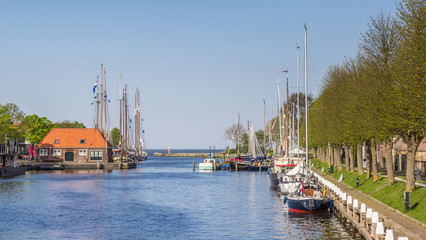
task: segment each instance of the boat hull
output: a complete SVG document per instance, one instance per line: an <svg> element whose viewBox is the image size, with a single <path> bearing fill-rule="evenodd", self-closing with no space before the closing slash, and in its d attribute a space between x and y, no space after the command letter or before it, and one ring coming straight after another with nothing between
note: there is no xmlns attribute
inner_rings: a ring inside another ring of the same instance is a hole
<svg viewBox="0 0 426 240"><path fill-rule="evenodd" d="M247 170L250 171L266 171L268 170L268 166L260 166L260 168L259 170L259 166L257 166L250 165Z"/></svg>
<svg viewBox="0 0 426 240"><path fill-rule="evenodd" d="M330 205L330 199L326 198L301 197L286 197L284 201L288 204L290 211L303 212L307 212L324 211L328 210Z"/></svg>
<svg viewBox="0 0 426 240"><path fill-rule="evenodd" d="M277 176L277 173L272 173L270 170L269 172L270 186L273 188L278 188L279 180Z"/></svg>
<svg viewBox="0 0 426 240"><path fill-rule="evenodd" d="M199 166L199 170L212 170L213 172L214 168L213 166L212 166ZM220 167L217 167L216 170L219 170Z"/></svg>
<svg viewBox="0 0 426 240"><path fill-rule="evenodd" d="M239 162L237 167L236 165L236 162L231 162L229 163L230 167L231 172L232 171L236 171L236 168L238 168L237 171L247 171L248 169L249 163Z"/></svg>
<svg viewBox="0 0 426 240"><path fill-rule="evenodd" d="M27 170L27 167L1 167L0 170L0 176L3 177L9 177L21 175L24 175L26 170Z"/></svg>
<svg viewBox="0 0 426 240"><path fill-rule="evenodd" d="M65 166L61 164L37 164L37 168L40 170L64 170L65 168Z"/></svg>

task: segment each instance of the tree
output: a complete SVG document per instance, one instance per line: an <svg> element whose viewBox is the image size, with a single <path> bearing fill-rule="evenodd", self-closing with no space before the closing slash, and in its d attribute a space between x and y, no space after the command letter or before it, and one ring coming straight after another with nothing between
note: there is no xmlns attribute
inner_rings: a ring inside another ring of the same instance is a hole
<svg viewBox="0 0 426 240"><path fill-rule="evenodd" d="M238 123L239 124L234 124L230 127L225 130L224 135L224 139L232 141L237 147L235 148L239 148L239 144L241 144L242 140L242 136L245 132L246 134L246 129L244 128L242 124Z"/></svg>
<svg viewBox="0 0 426 240"><path fill-rule="evenodd" d="M4 114L8 114L12 122L21 122L25 115L25 113L20 110L18 106L13 103L8 103L3 106L0 105L1 109L2 107L4 111Z"/></svg>
<svg viewBox="0 0 426 240"><path fill-rule="evenodd" d="M45 117L41 117L41 119L38 115L34 114L33 115L29 115L24 118L23 121L23 125L27 128L26 137L31 143L35 144L38 144L49 132L53 127L53 126L52 122Z"/></svg>
<svg viewBox="0 0 426 240"><path fill-rule="evenodd" d="M392 83L390 71L393 58L400 42L400 38L397 32L396 24L394 20L390 15L386 15L380 12L375 19L371 17L366 33L362 35L362 41L360 45L360 59L362 62L363 70L368 80L364 85L361 85L361 91L366 92L366 103L371 110L367 123L369 131L366 135L371 144L372 158L373 182L377 182L379 179L377 165L376 147L379 141L390 141L392 133L390 129L392 123L388 122L392 117L394 110L389 103L393 99L389 99Z"/></svg>
<svg viewBox="0 0 426 240"><path fill-rule="evenodd" d="M68 121L69 120L65 120L61 122L57 122L53 123L54 128L86 128L83 123L80 123L76 121L72 122Z"/></svg>
<svg viewBox="0 0 426 240"><path fill-rule="evenodd" d="M401 43L396 53L396 59L393 63L392 72L392 79L394 83L392 88L394 101L393 107L395 110L393 117L393 127L395 132L402 137L403 141L407 144L406 191L411 191L415 186L414 171L415 157L418 146L426 134L426 110L426 86L425 82L426 64L426 9L424 0L406 0L398 7L398 31L401 38Z"/></svg>
<svg viewBox="0 0 426 240"><path fill-rule="evenodd" d="M121 136L120 137L120 132L118 128L114 128L111 132L112 144L114 146L119 145Z"/></svg>

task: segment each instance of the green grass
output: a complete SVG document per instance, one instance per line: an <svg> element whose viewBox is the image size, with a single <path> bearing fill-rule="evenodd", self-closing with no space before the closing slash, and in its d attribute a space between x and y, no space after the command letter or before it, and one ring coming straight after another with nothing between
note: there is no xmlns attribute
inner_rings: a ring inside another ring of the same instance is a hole
<svg viewBox="0 0 426 240"><path fill-rule="evenodd" d="M416 187L411 193L411 205L412 209L406 211L404 205L404 200L405 182L400 182L396 181L392 186L384 186L381 190L374 193L371 196L391 207L400 211L424 223L426 223L426 188Z"/></svg>
<svg viewBox="0 0 426 240"><path fill-rule="evenodd" d="M412 209L406 211L404 207L404 200L405 182L400 182L396 181L392 186L387 186L387 177L379 177L379 181L373 184L373 176L366 180L366 174L359 176L357 175L357 171L353 173L346 171L344 167L341 171L338 171L336 166L334 166L334 171L332 174L328 172L328 165L317 160L311 160L314 164L314 168L321 170L323 166L325 171L322 171L336 179L340 178L341 174L343 174L343 182L356 189L382 202L387 205L404 213L426 224L426 188L416 187L411 194L411 203ZM356 178L359 178L359 187L356 186Z"/></svg>

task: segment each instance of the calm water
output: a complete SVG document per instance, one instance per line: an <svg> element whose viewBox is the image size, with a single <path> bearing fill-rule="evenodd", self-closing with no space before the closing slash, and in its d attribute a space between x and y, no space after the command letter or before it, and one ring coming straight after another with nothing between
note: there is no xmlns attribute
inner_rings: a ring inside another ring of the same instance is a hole
<svg viewBox="0 0 426 240"><path fill-rule="evenodd" d="M0 179L0 239L272 239L354 239L355 237L339 223L338 219L328 213L309 215L289 213L287 207L282 204L282 198L273 190L269 189L269 181L267 173L249 172L204 172L192 171L192 161L199 162L203 159L185 158L156 158L150 157L148 161L138 164L138 169L105 171L82 171L27 172L27 175L8 179Z"/></svg>

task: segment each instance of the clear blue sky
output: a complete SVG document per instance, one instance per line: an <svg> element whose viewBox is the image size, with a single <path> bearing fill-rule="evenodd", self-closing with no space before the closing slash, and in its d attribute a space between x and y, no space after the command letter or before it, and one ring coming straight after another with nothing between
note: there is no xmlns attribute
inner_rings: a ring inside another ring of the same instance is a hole
<svg viewBox="0 0 426 240"><path fill-rule="evenodd" d="M102 62L107 69L108 92L111 99L110 112L111 123L115 125L118 121L117 99L119 74L123 73L123 81L128 83L132 102L136 86L140 89L147 148L207 148L212 145L222 149L230 143L222 137L224 130L235 122L239 112L244 125L249 119L254 123L255 129L263 128L263 99L265 99L269 119L273 110L276 114L276 82L285 78L275 74L289 65L290 92L296 92L296 44L303 46L304 22L308 27L308 66L309 92L317 96L320 89L322 76L330 65L341 63L345 57L355 57L361 33L366 32L369 16L375 16L382 10L386 13L396 13L395 2L390 0L334 1L217 0L213 1L190 0L168 1L42 1L2 1L0 3L0 79L1 83L0 104L11 102L16 104L27 114L37 114L53 121L69 120L82 122L88 127L93 127L94 114L92 89ZM300 53L301 80L303 80L303 49Z"/></svg>

